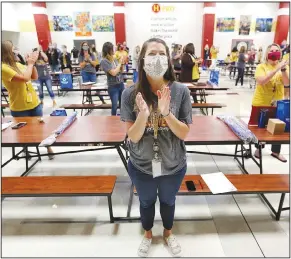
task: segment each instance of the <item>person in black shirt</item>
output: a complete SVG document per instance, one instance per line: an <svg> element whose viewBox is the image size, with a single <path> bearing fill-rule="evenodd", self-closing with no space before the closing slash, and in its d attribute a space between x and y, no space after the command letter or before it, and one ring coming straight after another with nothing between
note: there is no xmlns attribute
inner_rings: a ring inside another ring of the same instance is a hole
<svg viewBox="0 0 291 259"><path fill-rule="evenodd" d="M62 46L62 53L60 55L59 60L60 58L61 70L63 71L64 69L68 69L72 72L71 60L71 56L70 53L67 52L67 48L64 44L64 46Z"/></svg>
<svg viewBox="0 0 291 259"><path fill-rule="evenodd" d="M60 68L59 67L59 53L57 49L58 48L53 48L52 44L50 42L49 47L46 53L46 54L48 58L49 63L51 70L51 72L58 72Z"/></svg>
<svg viewBox="0 0 291 259"><path fill-rule="evenodd" d="M78 63L79 50L74 46L72 50L71 51L72 56L73 54L73 61L76 63Z"/></svg>

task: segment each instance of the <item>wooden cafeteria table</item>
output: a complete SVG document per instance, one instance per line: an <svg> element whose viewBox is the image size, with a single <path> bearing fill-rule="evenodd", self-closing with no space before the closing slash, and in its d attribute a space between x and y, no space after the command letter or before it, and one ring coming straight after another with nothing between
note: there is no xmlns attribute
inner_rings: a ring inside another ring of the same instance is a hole
<svg viewBox="0 0 291 259"><path fill-rule="evenodd" d="M93 92L108 91L108 87L106 86L94 86L94 84L90 84L92 85L80 85L80 86L76 88L60 89L61 92L82 92L82 104L86 103L93 104L92 93ZM108 94L102 94L102 96L108 96ZM83 100L86 99L86 101Z"/></svg>
<svg viewBox="0 0 291 259"><path fill-rule="evenodd" d="M115 116L89 116L87 117L78 117L75 122L58 137L52 146L99 146L99 148L83 150L53 153L57 155L107 149L116 149L126 169L127 169L127 162L120 148L124 148L124 142L126 135L126 130L123 122L121 122L119 117ZM10 127L3 131L2 132L2 147L12 147L12 158L7 161L1 166L2 168L10 162L15 159L25 158L26 162L26 169L22 176L27 175L34 165L41 160L41 156L45 156L48 154L40 155L38 148L39 144L46 138L52 134L58 127L66 117L59 117L49 116L44 118L44 123L40 123L37 117L4 118L3 122L11 120L15 123L20 122L27 122L27 125L19 129L14 130ZM36 147L37 151L37 155L29 157L28 151L28 147ZM30 167L28 164L31 157L36 157L37 159ZM24 148L16 154L14 148L19 147ZM24 151L26 157L18 157Z"/></svg>
<svg viewBox="0 0 291 259"><path fill-rule="evenodd" d="M262 148L263 148L265 144L277 145L286 144L290 144L290 132L286 132L279 134L274 135L268 132L266 128L260 128L257 126L249 126L249 128L254 134L257 137L258 141L258 146L260 158L258 163L257 159L255 158L252 153L252 147L253 146L249 145L249 150L247 150L247 155L259 166L261 175L263 173L262 152Z"/></svg>
<svg viewBox="0 0 291 259"><path fill-rule="evenodd" d="M206 103L206 91L212 90L213 91L222 91L229 90L229 88L227 87L214 87L205 83L205 85L197 85L197 83L193 83L189 82L191 83L181 83L187 86L191 93L196 93L197 90L200 97L200 102L203 103L203 102ZM193 100L194 98L192 94Z"/></svg>

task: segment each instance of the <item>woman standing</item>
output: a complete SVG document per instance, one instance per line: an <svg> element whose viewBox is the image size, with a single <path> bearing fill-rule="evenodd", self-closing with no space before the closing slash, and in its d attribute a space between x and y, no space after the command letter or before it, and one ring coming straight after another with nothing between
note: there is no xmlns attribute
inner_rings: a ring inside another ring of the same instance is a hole
<svg viewBox="0 0 291 259"><path fill-rule="evenodd" d="M138 78L138 61L140 53L140 46L136 46L134 50L132 63L133 75L133 82L136 83Z"/></svg>
<svg viewBox="0 0 291 259"><path fill-rule="evenodd" d="M238 60L239 53L237 48L236 46L234 47L233 48L231 52L231 57L230 55L231 62L229 78L231 79L231 75L233 71L233 77L235 77L236 71L236 63Z"/></svg>
<svg viewBox="0 0 291 259"><path fill-rule="evenodd" d="M172 62L174 69L174 70L179 71L181 70L181 61L182 51L180 45L176 44L175 44L174 48L171 54Z"/></svg>
<svg viewBox="0 0 291 259"><path fill-rule="evenodd" d="M43 116L42 106L32 85L31 80L38 80L38 74L36 69L34 65L37 60L39 56L39 52L34 52L28 55L26 59L27 67L15 61L14 57L14 53L12 51L12 44L8 41L1 42L2 69L2 81L9 94L10 105L11 115L14 117L39 117ZM49 155L50 153L49 159L53 159L53 152L50 146L48 150Z"/></svg>
<svg viewBox="0 0 291 259"><path fill-rule="evenodd" d="M72 71L72 67L71 56L69 52L67 52L67 48L64 44L62 47L62 54L61 52L59 59L60 59L61 69L63 73L65 69L69 69L71 73Z"/></svg>
<svg viewBox="0 0 291 259"><path fill-rule="evenodd" d="M95 44L92 44L90 49L92 53L95 57L96 63L97 64L95 68L96 68L96 72L99 71L100 65L100 61L101 59L99 54L95 46Z"/></svg>
<svg viewBox="0 0 291 259"><path fill-rule="evenodd" d="M59 72L59 52L55 43L53 44L52 45L50 42L49 47L46 53L51 70L51 72Z"/></svg>
<svg viewBox="0 0 291 259"><path fill-rule="evenodd" d="M142 226L145 231L143 240L138 250L139 257L146 257L149 252L152 240L152 228L154 223L156 198L159 197L160 203L160 211L164 228L163 236L173 256L179 256L181 253L181 247L172 232L175 208L175 198L187 170L186 151L184 141L189 131L189 126L192 122L192 111L190 97L188 88L183 84L176 82L168 48L165 42L160 39L153 38L144 43L141 52L139 62L139 69L140 73L138 82L135 86L125 89L122 96L121 115L121 120L126 123L129 143L130 158L128 164L128 173L139 195L141 220Z"/></svg>
<svg viewBox="0 0 291 259"><path fill-rule="evenodd" d="M115 116L117 113L118 103L118 101L120 106L121 102L121 96L124 89L123 77L121 72L123 71L123 56L120 57L119 62L115 59L114 58L113 44L109 42L105 42L102 49L102 54L103 58L101 62L101 66L102 68L105 72L107 76L108 91L112 104L111 115Z"/></svg>
<svg viewBox="0 0 291 259"><path fill-rule="evenodd" d="M259 47L258 54L258 60L257 60L259 64L262 63L263 56L263 52L262 47Z"/></svg>
<svg viewBox="0 0 291 259"><path fill-rule="evenodd" d="M95 83L97 80L96 74L96 70L95 68L97 64L95 57L91 52L90 50L87 42L82 42L81 47L79 58L78 58L81 70L81 74L83 83L90 82ZM98 96L102 102L104 105L105 103L104 99L102 96Z"/></svg>
<svg viewBox="0 0 291 259"><path fill-rule="evenodd" d="M237 65L238 71L238 75L237 77L235 86L237 86L239 79L241 83L241 86L243 86L243 80L244 76L245 64L246 56L245 58L246 52L245 54L246 50L244 46L243 45L240 49Z"/></svg>
<svg viewBox="0 0 291 259"><path fill-rule="evenodd" d="M202 60L197 58L195 55L195 49L194 44L190 43L185 46L185 51L183 55L182 54L181 65L181 74L180 76L181 82L196 82L198 81L200 77L198 65L201 64ZM196 91L192 91L193 95L193 99L195 103L198 103L197 97L196 95Z"/></svg>
<svg viewBox="0 0 291 259"><path fill-rule="evenodd" d="M207 62L210 56L210 53L209 46L207 43L204 48L204 53L203 58L204 60L203 65L206 66L207 66Z"/></svg>
<svg viewBox="0 0 291 259"><path fill-rule="evenodd" d="M290 85L289 76L289 69L286 65L288 61L284 60L279 63L282 57L282 53L279 45L273 44L267 47L266 53L265 62L258 65L255 73L255 77L257 85L252 102L252 109L250 118L249 125L257 125L258 116L260 109L269 107L274 105L277 100L282 100L284 97L284 86L286 87ZM283 162L288 162L280 153L281 145L272 145L272 156ZM255 157L259 159L259 151L258 148L255 152Z"/></svg>
<svg viewBox="0 0 291 259"><path fill-rule="evenodd" d="M38 74L38 79L36 80L39 94L39 97L41 101L42 106L43 104L44 95L43 90L43 85L45 85L48 91L53 103L53 108L57 105L55 101L55 97L54 93L52 89L52 82L50 74L47 66L48 58L46 54L42 51L42 47L40 45L39 48L35 48L34 51L38 54L38 58L35 64Z"/></svg>

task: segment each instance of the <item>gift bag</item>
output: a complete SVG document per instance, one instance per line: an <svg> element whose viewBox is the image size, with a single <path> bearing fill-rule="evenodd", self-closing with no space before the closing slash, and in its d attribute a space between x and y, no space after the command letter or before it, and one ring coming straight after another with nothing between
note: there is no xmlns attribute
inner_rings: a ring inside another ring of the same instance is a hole
<svg viewBox="0 0 291 259"><path fill-rule="evenodd" d="M286 119L289 118L290 118L290 100L280 100L278 101L277 102L277 107L276 118L280 119L282 121L286 122Z"/></svg>
<svg viewBox="0 0 291 259"><path fill-rule="evenodd" d="M60 81L60 85L61 89L69 89L73 88L72 76L71 74L63 73L64 74L60 74L59 77Z"/></svg>
<svg viewBox="0 0 291 259"><path fill-rule="evenodd" d="M52 116L67 116L66 110L61 108L55 110L49 115Z"/></svg>
<svg viewBox="0 0 291 259"><path fill-rule="evenodd" d="M218 85L219 83L219 70L211 70L210 72L210 76L209 81L213 84Z"/></svg>

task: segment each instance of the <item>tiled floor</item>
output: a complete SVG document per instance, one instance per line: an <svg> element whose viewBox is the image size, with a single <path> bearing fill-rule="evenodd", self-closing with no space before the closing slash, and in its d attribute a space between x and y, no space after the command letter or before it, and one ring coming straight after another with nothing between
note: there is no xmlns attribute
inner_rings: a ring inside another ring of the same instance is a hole
<svg viewBox="0 0 291 259"><path fill-rule="evenodd" d="M24 198L4 199L2 214L2 232L3 236L2 257L137 257L136 252L142 236L142 229L139 222L108 224L108 211L106 198ZM187 257L289 257L289 211L282 212L282 219L278 222L271 217L270 212L257 195L235 195L223 196L217 196L177 197L176 218L192 217L194 221L176 221L173 230L177 236L184 250L183 255ZM29 175L118 175L118 180L113 197L114 212L115 216L125 216L129 194L129 179L116 151L109 151L81 153L58 156L52 161L45 159L36 165ZM208 96L208 102L221 102L227 104L226 108L215 110L215 114L230 114L242 117L246 122L250 113L251 101L254 90L247 87L241 88L234 87L234 81L222 76L220 85L232 87L231 91L240 93L236 96L219 95L213 96ZM242 173L232 158L192 154L188 154L188 174L200 174L221 171L225 173ZM157 202L156 222L153 231L155 236L150 256L155 257L168 257L169 253L164 246L161 235L163 230ZM264 173L289 173L289 164L281 163L270 156L270 147L268 146L263 150ZM3 176L17 176L23 171L24 161L14 161L2 169ZM234 152L234 146L191 146L188 150L193 150L217 152ZM57 98L58 104L81 102L81 96L77 93L70 93L63 97ZM246 166L251 173L257 174L260 170L252 161L246 160ZM139 216L139 204L135 196L131 216ZM278 207L279 195L267 195L274 207ZM45 98L45 115L51 112L49 96ZM92 115L110 115L110 110L93 111ZM2 148L3 161L9 158L11 150ZM289 158L289 146L282 146L282 153ZM70 150L68 148L54 148L58 151ZM285 205L289 204L289 195L286 196ZM195 114L200 115L198 111L194 111Z"/></svg>

